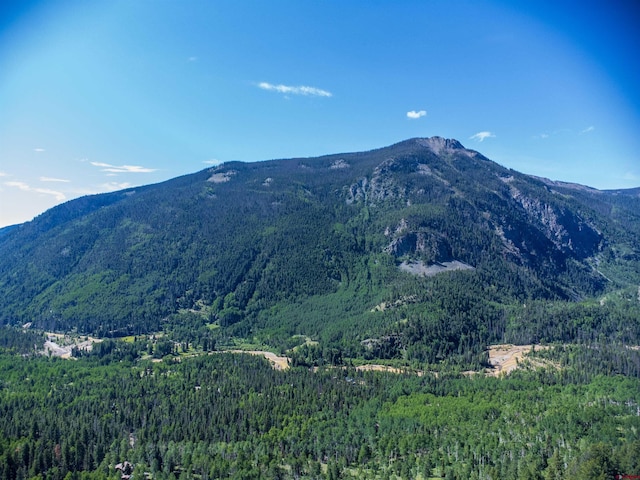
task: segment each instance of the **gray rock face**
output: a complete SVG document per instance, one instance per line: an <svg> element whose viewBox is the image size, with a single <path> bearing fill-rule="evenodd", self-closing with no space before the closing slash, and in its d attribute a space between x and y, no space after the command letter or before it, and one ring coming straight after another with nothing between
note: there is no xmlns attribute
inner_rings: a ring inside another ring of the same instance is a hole
<svg viewBox="0 0 640 480"><path fill-rule="evenodd" d="M384 250L385 252L398 257L417 254L431 262L442 262L451 260L451 252L449 246L444 238L435 234L424 232L409 232L392 240Z"/></svg>
<svg viewBox="0 0 640 480"><path fill-rule="evenodd" d="M417 143L428 148L437 155L441 155L443 153L449 153L454 150L465 150L464 146L461 143L454 139L447 139L437 136L427 138L421 138L416 140Z"/></svg>
<svg viewBox="0 0 640 480"><path fill-rule="evenodd" d="M539 228L546 238L550 240L559 251L570 252L581 258L586 258L596 253L600 248L602 237L600 232L577 214L567 209L549 204L538 198L533 198L525 195L517 189L512 187L511 191L513 199L519 204L526 213L528 220Z"/></svg>

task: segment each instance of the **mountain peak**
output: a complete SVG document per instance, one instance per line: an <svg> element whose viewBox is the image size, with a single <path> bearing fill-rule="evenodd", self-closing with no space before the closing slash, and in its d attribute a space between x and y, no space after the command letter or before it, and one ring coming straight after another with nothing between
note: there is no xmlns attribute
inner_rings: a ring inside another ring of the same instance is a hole
<svg viewBox="0 0 640 480"><path fill-rule="evenodd" d="M420 138L416 139L416 143L420 145L428 148L434 153L438 155L444 152L446 153L455 150L460 150L465 148L460 142L454 139L447 139L437 136L426 138Z"/></svg>

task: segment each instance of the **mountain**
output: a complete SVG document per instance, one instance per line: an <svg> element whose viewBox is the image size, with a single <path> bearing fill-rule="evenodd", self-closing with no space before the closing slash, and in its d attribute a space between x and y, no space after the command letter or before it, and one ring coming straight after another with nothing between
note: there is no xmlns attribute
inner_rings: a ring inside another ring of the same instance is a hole
<svg viewBox="0 0 640 480"><path fill-rule="evenodd" d="M10 226L1 227L0 230L0 237L8 233L12 230L18 226L19 225L8 225Z"/></svg>
<svg viewBox="0 0 640 480"><path fill-rule="evenodd" d="M240 337L284 350L298 345L308 361L339 355L438 361L453 354L476 355L488 342L568 341L605 335L628 343L640 339L637 290L640 279L640 199L638 189L607 191L525 175L501 166L454 140L435 137L413 139L373 151L250 163L231 162L162 183L72 200L0 235L0 322L107 336L161 332L207 346L229 342Z"/></svg>

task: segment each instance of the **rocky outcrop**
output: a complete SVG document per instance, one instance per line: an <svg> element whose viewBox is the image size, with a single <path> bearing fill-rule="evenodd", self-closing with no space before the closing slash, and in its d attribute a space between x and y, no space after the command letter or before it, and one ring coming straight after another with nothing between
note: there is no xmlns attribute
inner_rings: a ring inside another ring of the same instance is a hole
<svg viewBox="0 0 640 480"><path fill-rule="evenodd" d="M538 198L533 198L524 194L515 187L511 187L512 198L517 202L526 214L527 220L537 227L550 242L560 251L564 253L572 253L580 258L586 258L592 256L600 250L602 239L601 233L576 213L557 205L552 205Z"/></svg>
<svg viewBox="0 0 640 480"><path fill-rule="evenodd" d="M436 137L424 138L420 138L416 140L418 144L426 147L430 149L434 154L439 155L446 153L450 153L454 151L465 150L464 146L461 143L454 139L446 139L441 137L435 136Z"/></svg>
<svg viewBox="0 0 640 480"><path fill-rule="evenodd" d="M404 198L406 195L406 186L402 186L396 182L393 173L398 170L404 168L402 161L394 158L390 158L379 165L375 168L370 179L364 177L358 182L349 187L346 199L347 204L362 202L368 205L374 204L392 198Z"/></svg>
<svg viewBox="0 0 640 480"><path fill-rule="evenodd" d="M428 232L408 232L392 239L390 243L385 247L384 251L396 257L398 257L418 255L430 262L442 262L451 260L451 250L449 245L444 238L434 233Z"/></svg>

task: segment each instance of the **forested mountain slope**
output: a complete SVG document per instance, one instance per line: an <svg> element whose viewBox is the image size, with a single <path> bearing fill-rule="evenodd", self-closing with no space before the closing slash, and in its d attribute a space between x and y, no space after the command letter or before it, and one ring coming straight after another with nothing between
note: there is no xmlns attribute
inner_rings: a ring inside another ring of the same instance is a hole
<svg viewBox="0 0 640 480"><path fill-rule="evenodd" d="M52 209L0 236L0 322L111 336L161 331L209 346L243 336L283 350L312 339L299 352L302 362L328 356L324 347L335 347L334 356L399 357L431 362L464 352L468 361L490 342L568 341L605 335L624 342L637 342L640 335L637 289L640 282L640 198L637 191L604 191L532 177L502 167L456 141L437 137L414 139L369 152L247 163L231 162L159 184L77 199Z"/></svg>

